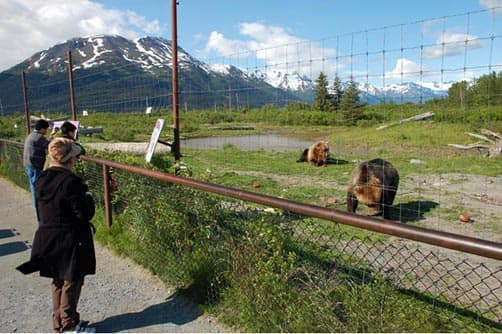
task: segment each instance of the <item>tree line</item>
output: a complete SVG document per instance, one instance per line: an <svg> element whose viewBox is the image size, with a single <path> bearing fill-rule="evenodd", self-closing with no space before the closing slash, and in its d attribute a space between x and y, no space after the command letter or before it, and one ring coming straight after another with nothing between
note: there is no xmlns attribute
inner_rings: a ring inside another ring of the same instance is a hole
<svg viewBox="0 0 502 334"><path fill-rule="evenodd" d="M471 83L464 81L455 83L449 88L448 92L447 103L451 105L459 106L463 109L481 106L502 106L502 72L497 73L494 71L489 74L482 76Z"/></svg>
<svg viewBox="0 0 502 334"><path fill-rule="evenodd" d="M332 87L329 89L329 83L326 75L322 71L315 82L314 97L314 103L313 107L316 111L340 113L341 117L347 125L355 125L358 121L364 117L364 108L365 104L360 102L359 92L357 88L357 83L351 78L344 88L339 77L335 76ZM484 75L470 82L462 81L455 83L449 88L447 97L440 99L434 99L425 103L437 104L440 103L446 107L460 107L464 110L475 107L488 106L502 106L502 72L497 73L494 71L489 74Z"/></svg>

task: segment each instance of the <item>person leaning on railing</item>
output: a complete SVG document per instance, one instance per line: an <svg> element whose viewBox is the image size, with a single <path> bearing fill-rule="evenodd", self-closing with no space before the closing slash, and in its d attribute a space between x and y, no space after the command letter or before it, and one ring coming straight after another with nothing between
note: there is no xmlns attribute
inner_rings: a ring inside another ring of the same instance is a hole
<svg viewBox="0 0 502 334"><path fill-rule="evenodd" d="M85 154L85 150L83 146L77 141L76 134L77 129L75 125L69 121L65 121L58 130L56 130L55 134L50 136L59 137L71 139L75 144L79 145L82 151L81 155L82 154Z"/></svg>

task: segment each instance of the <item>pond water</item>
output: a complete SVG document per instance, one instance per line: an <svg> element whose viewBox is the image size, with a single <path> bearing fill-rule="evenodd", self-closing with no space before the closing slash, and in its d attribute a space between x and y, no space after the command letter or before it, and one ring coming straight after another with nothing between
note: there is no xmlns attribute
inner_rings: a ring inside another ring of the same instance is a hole
<svg viewBox="0 0 502 334"><path fill-rule="evenodd" d="M239 136L217 137L196 138L181 140L181 151L185 148L200 149L220 149L229 144L234 146L241 150L258 150L262 149L268 151L302 151L314 143L296 138L269 134L263 135L249 135ZM125 142L121 143L88 143L85 145L98 150L120 151L142 153L146 152L148 142ZM155 149L156 153L166 152L171 150L168 146L158 144Z"/></svg>
<svg viewBox="0 0 502 334"><path fill-rule="evenodd" d="M196 138L181 140L180 144L182 148L184 147L196 149L220 149L229 144L233 145L241 150L256 150L263 149L268 151L272 150L277 151L301 151L310 146L314 142L306 141L301 139L270 134L265 134L263 135L249 135L239 136L217 137Z"/></svg>

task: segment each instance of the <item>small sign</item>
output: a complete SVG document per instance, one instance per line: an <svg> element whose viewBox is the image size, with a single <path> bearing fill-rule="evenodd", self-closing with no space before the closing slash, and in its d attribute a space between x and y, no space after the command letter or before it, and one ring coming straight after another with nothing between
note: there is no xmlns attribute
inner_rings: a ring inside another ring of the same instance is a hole
<svg viewBox="0 0 502 334"><path fill-rule="evenodd" d="M88 111L87 110L83 110L82 112L83 116L88 116Z"/></svg>
<svg viewBox="0 0 502 334"><path fill-rule="evenodd" d="M60 129L62 125L66 122L69 122L73 124L76 128L74 136L75 141L77 139L77 135L79 127L79 121L54 121L56 122L52 122L52 127L53 129L57 128Z"/></svg>
<svg viewBox="0 0 502 334"><path fill-rule="evenodd" d="M145 158L146 162L150 162L154 152L157 143L162 129L164 124L164 119L157 119L155 126L152 133L151 138L146 151Z"/></svg>
<svg viewBox="0 0 502 334"><path fill-rule="evenodd" d="M147 107L145 113L147 114L151 114L152 112L152 107L150 106L151 107Z"/></svg>

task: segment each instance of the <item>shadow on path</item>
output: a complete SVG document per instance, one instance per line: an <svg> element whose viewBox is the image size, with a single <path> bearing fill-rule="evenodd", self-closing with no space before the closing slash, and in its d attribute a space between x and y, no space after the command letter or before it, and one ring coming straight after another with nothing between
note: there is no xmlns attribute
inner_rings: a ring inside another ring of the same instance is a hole
<svg viewBox="0 0 502 334"><path fill-rule="evenodd" d="M110 317L98 322L89 325L95 327L98 332L115 332L131 330L139 328L143 328L154 325L159 325L172 323L173 327L191 322L198 318L202 314L194 307L190 307L179 294L174 294L168 298L165 302L150 306L141 311L137 312L127 313Z"/></svg>
<svg viewBox="0 0 502 334"><path fill-rule="evenodd" d="M16 235L12 229L0 229L0 239L11 237Z"/></svg>
<svg viewBox="0 0 502 334"><path fill-rule="evenodd" d="M16 241L0 245L0 256L3 256L12 254L24 251L30 248L24 243L26 242Z"/></svg>

